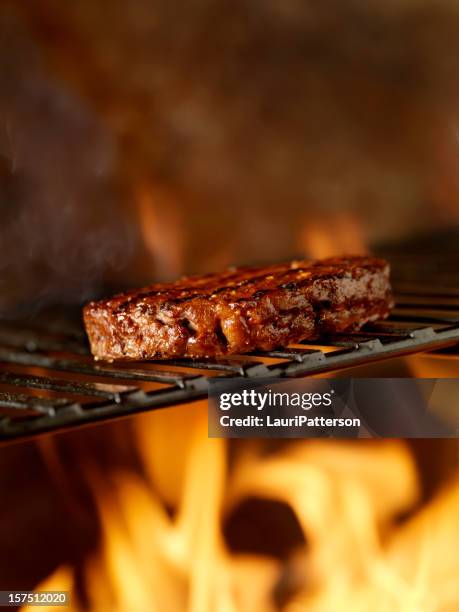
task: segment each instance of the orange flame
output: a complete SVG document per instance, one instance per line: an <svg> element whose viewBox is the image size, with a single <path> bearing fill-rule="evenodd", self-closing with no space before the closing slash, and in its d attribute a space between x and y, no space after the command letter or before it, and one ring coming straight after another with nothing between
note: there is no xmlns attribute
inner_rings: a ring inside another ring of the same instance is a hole
<svg viewBox="0 0 459 612"><path fill-rule="evenodd" d="M71 611L126 612L133 610L209 612L273 612L279 609L272 597L287 567L295 579L296 591L283 606L284 612L311 610L315 612L385 610L422 612L455 610L459 604L459 554L455 545L459 538L459 480L400 528L394 518L413 507L419 496L418 477L411 454L402 441L296 441L266 458L254 440L246 442L229 466L226 441L207 438L206 404L202 402L139 417L133 422L146 477L120 472L112 482L93 471L91 479L104 531L99 552L86 563L85 578L89 607L80 603L75 592ZM281 561L254 554L233 554L222 536L222 519L248 495L281 500L292 508L309 543L284 565ZM39 588L72 588L70 569L62 567ZM166 508L176 508L172 515Z"/></svg>
<svg viewBox="0 0 459 612"><path fill-rule="evenodd" d="M151 257L152 262L155 267L157 278L166 280L174 278L183 273L183 264L184 230L182 221L181 210L175 198L165 190L158 187L154 188L150 185L144 184L137 190L137 202L140 226L144 244Z"/></svg>
<svg viewBox="0 0 459 612"><path fill-rule="evenodd" d="M358 255L367 253L366 243L361 224L354 217L347 213L337 213L332 216L325 218L305 219L301 227L298 237L298 249L307 256L313 258L318 259L346 254L353 254Z"/></svg>

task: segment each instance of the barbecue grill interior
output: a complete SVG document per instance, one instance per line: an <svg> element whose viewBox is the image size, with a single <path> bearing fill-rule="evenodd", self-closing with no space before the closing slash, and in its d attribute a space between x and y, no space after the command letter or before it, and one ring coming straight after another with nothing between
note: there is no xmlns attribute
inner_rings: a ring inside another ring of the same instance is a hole
<svg viewBox="0 0 459 612"><path fill-rule="evenodd" d="M457 440L208 440L206 392L210 376L459 378L459 182L458 178L459 12L453 0L312 3L291 0L230 3L221 0L115 1L5 0L0 9L0 589L68 590L71 612L122 612L160 610L170 612L380 612L455 612L458 608L459 447ZM358 332L335 334L269 351L211 359L116 363L94 362L85 339L80 313L84 303L145 285L236 266L341 256L347 253L388 259L397 305L387 320L371 322ZM457 415L457 397L442 397L441 404Z"/></svg>

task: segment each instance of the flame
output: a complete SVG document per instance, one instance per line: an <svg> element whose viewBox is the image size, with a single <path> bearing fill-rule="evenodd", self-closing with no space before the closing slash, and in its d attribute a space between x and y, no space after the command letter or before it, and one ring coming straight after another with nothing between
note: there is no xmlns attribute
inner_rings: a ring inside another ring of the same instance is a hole
<svg viewBox="0 0 459 612"><path fill-rule="evenodd" d="M131 610L209 612L304 612L352 611L447 612L458 609L459 542L459 480L454 480L440 495L400 526L396 518L402 513L412 512L420 498L418 474L411 452L402 441L294 441L267 455L255 440L244 441L230 462L227 441L207 438L207 409L205 401L160 412L137 416L133 423L143 468L142 475L124 472L108 477L94 469L89 474L102 526L102 536L99 549L83 568L87 603L79 601L69 568L61 568L38 588L67 588L73 592L71 611L126 612ZM307 542L286 561L255 554L237 554L231 551L223 538L222 520L248 496L280 500L292 508ZM295 591L275 600L287 575Z"/></svg>
<svg viewBox="0 0 459 612"><path fill-rule="evenodd" d="M377 611L395 610L415 612L434 611L449 612L458 609L459 601L458 577L459 573L459 555L454 544L459 536L459 523L457 519L459 508L459 480L445 491L433 502L395 533L387 549L370 558L362 574L355 579L342 582L333 589L326 590L311 599L307 593L301 594L286 608L286 612L296 612L307 609L316 612L328 610L365 612L370 609Z"/></svg>
<svg viewBox="0 0 459 612"><path fill-rule="evenodd" d="M62 591L71 592L74 585L74 576L71 568L67 566L63 566L59 568L38 587L38 590L45 591ZM22 607L22 612L34 612L36 609L36 605L32 606L28 606ZM40 604L40 608L45 612L49 610L56 610L55 606L51 607ZM67 607L64 609L68 610L71 609Z"/></svg>
<svg viewBox="0 0 459 612"><path fill-rule="evenodd" d="M144 244L155 266L156 276L160 279L170 279L178 276L183 272L184 250L184 231L180 207L175 198L164 189L147 184L143 184L138 188L136 199L141 232Z"/></svg>
<svg viewBox="0 0 459 612"><path fill-rule="evenodd" d="M298 237L298 247L301 253L309 257L318 259L346 254L351 254L362 255L367 253L366 243L361 225L356 218L348 213L337 213L332 216L324 218L305 219L301 227Z"/></svg>

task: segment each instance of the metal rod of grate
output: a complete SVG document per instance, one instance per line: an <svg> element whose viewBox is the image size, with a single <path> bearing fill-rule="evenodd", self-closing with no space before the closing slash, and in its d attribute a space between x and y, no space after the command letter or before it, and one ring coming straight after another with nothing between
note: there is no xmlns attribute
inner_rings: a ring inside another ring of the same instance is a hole
<svg viewBox="0 0 459 612"><path fill-rule="evenodd" d="M124 364L97 364L90 356L83 336L50 333L44 329L0 323L0 440L8 440L118 417L195 400L207 396L208 378L216 376L269 377L290 377L309 376L415 352L435 350L459 344L459 305L455 299L416 295L401 295L389 320L367 325L360 332L340 334L312 343L306 341L284 349L214 360L180 360Z"/></svg>

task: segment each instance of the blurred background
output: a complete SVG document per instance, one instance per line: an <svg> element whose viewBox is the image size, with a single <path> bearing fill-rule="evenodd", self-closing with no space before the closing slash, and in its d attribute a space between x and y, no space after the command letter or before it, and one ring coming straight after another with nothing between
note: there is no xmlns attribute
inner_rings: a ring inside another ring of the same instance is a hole
<svg viewBox="0 0 459 612"><path fill-rule="evenodd" d="M34 317L56 305L71 307L119 289L240 264L373 251L390 257L396 283L429 282L440 291L459 295L459 6L451 0L359 0L314 2L259 0L237 3L220 0L166 1L3 0L0 7L0 317ZM456 440L432 441L234 443L207 439L205 405L198 403L115 423L0 448L0 588L67 588L72 591L75 610L160 610L202 612L332 610L457 610L459 558L453 546L459 535L458 446ZM457 376L457 359L445 365L418 355L358 375Z"/></svg>
<svg viewBox="0 0 459 612"><path fill-rule="evenodd" d="M102 283L120 286L218 268L228 264L274 261L298 255L361 250L375 244L459 223L459 108L459 10L455 3L424 0L363 1L310 3L290 0L280 3L267 0L237 4L214 0L171 1L133 0L127 9L125 2L36 0L27 3L4 0L0 9L1 80L0 87L0 123L1 302L42 302L83 299L100 291Z"/></svg>

